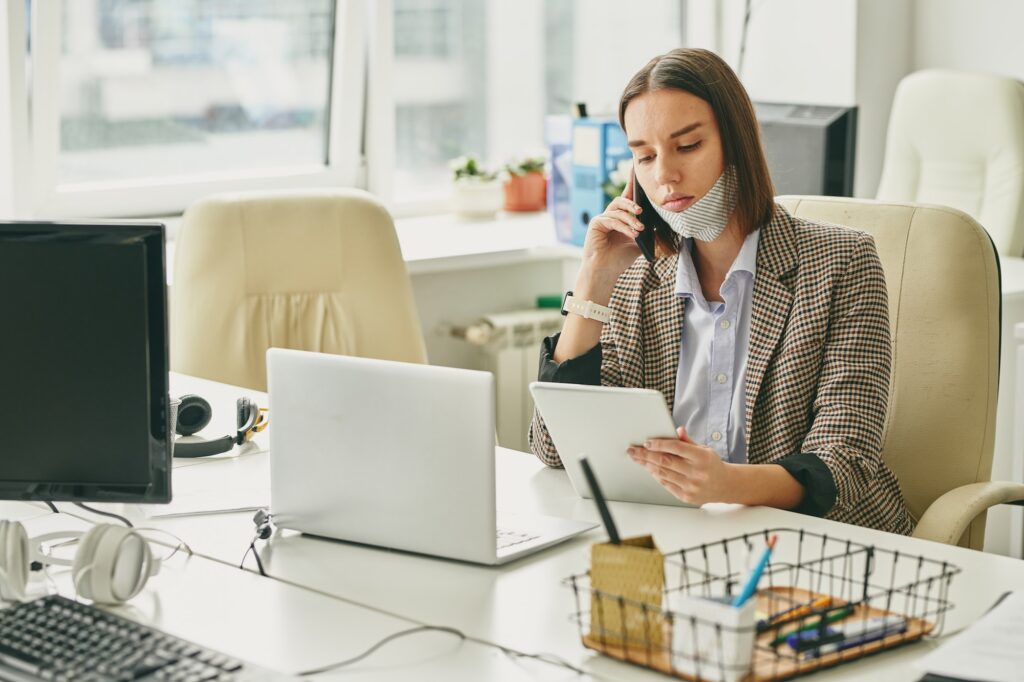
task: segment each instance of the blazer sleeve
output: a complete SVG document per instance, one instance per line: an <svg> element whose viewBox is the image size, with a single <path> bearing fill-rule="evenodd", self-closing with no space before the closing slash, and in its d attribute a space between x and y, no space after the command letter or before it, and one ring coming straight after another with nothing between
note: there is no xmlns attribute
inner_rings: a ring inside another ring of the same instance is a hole
<svg viewBox="0 0 1024 682"><path fill-rule="evenodd" d="M881 446L886 415L891 367L891 350L887 292L884 274L872 237L862 232L855 245L847 269L834 284L829 319L829 330L826 338L811 427L802 445L801 452L816 457L827 468L834 484L834 505L814 511L842 512L854 508L868 495L881 463Z"/></svg>
<svg viewBox="0 0 1024 682"><path fill-rule="evenodd" d="M617 355L614 337L610 330L610 325L606 325L602 330L601 339L598 344L582 355L559 363L554 362L553 357L560 333L547 338L541 343L538 380L544 381L593 385L622 385L619 376ZM562 463L545 424L537 409L535 408L528 434L528 441L532 452L545 464L550 467L561 467Z"/></svg>

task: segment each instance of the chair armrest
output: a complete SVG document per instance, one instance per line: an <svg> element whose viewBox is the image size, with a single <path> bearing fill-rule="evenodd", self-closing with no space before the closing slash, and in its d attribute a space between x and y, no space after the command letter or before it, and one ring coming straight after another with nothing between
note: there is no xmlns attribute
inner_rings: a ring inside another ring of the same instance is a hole
<svg viewBox="0 0 1024 682"><path fill-rule="evenodd" d="M1005 481L988 481L961 486L947 492L934 501L925 512L916 526L913 536L948 544L956 544L974 519L989 508L1001 503L1018 503L1024 500L1024 485Z"/></svg>

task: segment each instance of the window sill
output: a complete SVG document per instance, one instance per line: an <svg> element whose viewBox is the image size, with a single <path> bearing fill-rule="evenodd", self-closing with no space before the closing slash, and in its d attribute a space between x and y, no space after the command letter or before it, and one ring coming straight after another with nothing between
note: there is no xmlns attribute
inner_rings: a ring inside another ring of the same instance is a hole
<svg viewBox="0 0 1024 682"><path fill-rule="evenodd" d="M395 224L400 247L410 275L484 268L530 262L560 260L579 260L582 251L581 247L557 242L551 216L545 212L519 214L499 213L495 220L466 220L452 214L448 214L396 219ZM158 219L168 227L168 240L166 250L169 285L173 279L174 240L180 216Z"/></svg>
<svg viewBox="0 0 1024 682"><path fill-rule="evenodd" d="M551 216L545 212L519 214L499 213L495 220L466 220L452 214L396 219L396 229L402 252L410 274L479 268L535 261L579 259L582 249L576 246L557 242Z"/></svg>

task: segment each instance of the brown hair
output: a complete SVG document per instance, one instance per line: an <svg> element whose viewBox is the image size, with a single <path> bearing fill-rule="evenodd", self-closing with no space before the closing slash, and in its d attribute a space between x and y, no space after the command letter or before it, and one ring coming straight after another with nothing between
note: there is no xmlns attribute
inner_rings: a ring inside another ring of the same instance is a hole
<svg viewBox="0 0 1024 682"><path fill-rule="evenodd" d="M725 163L735 167L738 187L736 213L740 227L747 235L770 219L774 210L774 190L760 138L759 126L749 96L735 73L724 60L708 50L691 48L678 48L653 59L632 77L622 93L619 105L619 123L625 131L624 116L628 104L635 98L649 91L670 88L686 91L708 102L712 109L720 131ZM660 246L674 254L679 249L679 237L659 218L655 221L655 236Z"/></svg>

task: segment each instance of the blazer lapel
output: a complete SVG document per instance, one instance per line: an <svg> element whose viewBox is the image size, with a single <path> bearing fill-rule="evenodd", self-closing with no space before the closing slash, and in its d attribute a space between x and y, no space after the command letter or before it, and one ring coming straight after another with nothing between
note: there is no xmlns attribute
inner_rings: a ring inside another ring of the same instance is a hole
<svg viewBox="0 0 1024 682"><path fill-rule="evenodd" d="M746 376L745 399L745 433L749 454L749 447L753 413L764 376L789 317L793 297L791 283L797 264L794 242L792 217L781 207L777 205L772 220L763 227L757 254L757 269L752 296L751 327Z"/></svg>
<svg viewBox="0 0 1024 682"><path fill-rule="evenodd" d="M672 409L679 365L680 337L683 320L683 302L675 294L675 287L678 256L674 255L657 260L649 271L644 283L642 299L643 311L639 343L642 350L644 375L639 385L662 391L670 410Z"/></svg>

